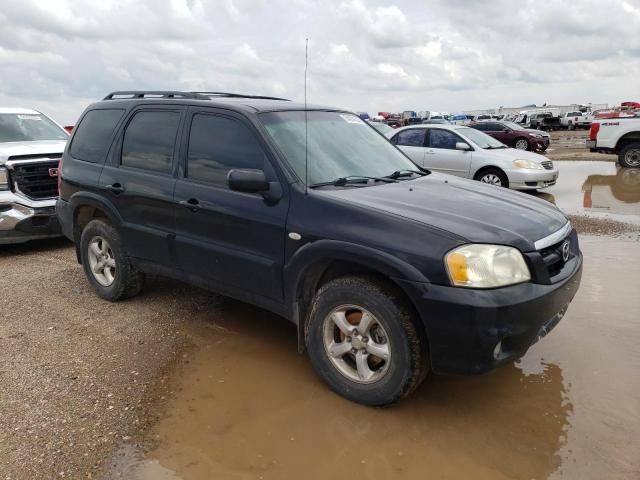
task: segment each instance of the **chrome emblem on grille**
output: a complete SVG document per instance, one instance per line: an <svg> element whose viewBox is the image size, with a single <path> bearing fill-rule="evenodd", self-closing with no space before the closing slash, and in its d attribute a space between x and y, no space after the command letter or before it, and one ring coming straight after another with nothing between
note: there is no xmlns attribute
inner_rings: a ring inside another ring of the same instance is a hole
<svg viewBox="0 0 640 480"><path fill-rule="evenodd" d="M567 262L569 258L570 248L570 242L569 240L565 240L562 245L562 258L564 262Z"/></svg>

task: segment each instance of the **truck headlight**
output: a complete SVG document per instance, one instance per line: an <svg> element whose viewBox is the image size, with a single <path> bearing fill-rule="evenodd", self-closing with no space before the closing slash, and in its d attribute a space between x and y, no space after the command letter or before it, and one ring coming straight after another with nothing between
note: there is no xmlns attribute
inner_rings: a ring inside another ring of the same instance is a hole
<svg viewBox="0 0 640 480"><path fill-rule="evenodd" d="M543 168L541 164L533 161L532 160L522 159L517 159L513 161L514 166L518 168L529 169L538 169L542 170Z"/></svg>
<svg viewBox="0 0 640 480"><path fill-rule="evenodd" d="M515 248L507 246L483 244L467 244L452 250L445 255L445 264L451 283L455 286L471 288L495 288L525 282L531 279L529 270L520 251Z"/></svg>
<svg viewBox="0 0 640 480"><path fill-rule="evenodd" d="M7 171L6 167L4 167L0 166L0 190L8 190L9 186L8 171Z"/></svg>

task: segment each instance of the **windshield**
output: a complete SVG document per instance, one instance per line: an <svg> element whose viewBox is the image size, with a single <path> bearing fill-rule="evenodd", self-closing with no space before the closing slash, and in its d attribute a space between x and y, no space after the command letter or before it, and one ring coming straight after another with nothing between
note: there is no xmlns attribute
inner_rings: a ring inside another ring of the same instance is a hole
<svg viewBox="0 0 640 480"><path fill-rule="evenodd" d="M16 142L31 141L54 140L68 140L68 134L61 128L45 116L41 114L0 114L0 142Z"/></svg>
<svg viewBox="0 0 640 480"><path fill-rule="evenodd" d="M321 111L307 111L308 151L308 185L327 182L343 177L358 176L383 177L400 170L417 170L417 166L388 141L355 115L345 113ZM304 181L305 177L305 111L286 111L261 114L260 117L269 135L299 177Z"/></svg>
<svg viewBox="0 0 640 480"><path fill-rule="evenodd" d="M486 149L507 148L504 144L490 136L480 131L473 128L466 127L456 128L457 132L463 135L469 139L482 149Z"/></svg>
<svg viewBox="0 0 640 480"><path fill-rule="evenodd" d="M522 130L523 128L522 126L516 123L509 121L503 121L502 123L505 127L510 129L513 130Z"/></svg>

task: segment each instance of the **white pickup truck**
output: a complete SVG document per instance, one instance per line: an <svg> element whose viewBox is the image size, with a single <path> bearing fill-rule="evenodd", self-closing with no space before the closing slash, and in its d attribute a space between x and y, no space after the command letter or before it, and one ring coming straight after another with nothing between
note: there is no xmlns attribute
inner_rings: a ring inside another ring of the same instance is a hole
<svg viewBox="0 0 640 480"><path fill-rule="evenodd" d="M587 141L587 147L593 152L614 153L618 155L620 165L624 167L636 168L640 168L640 116L634 117L627 117L600 119L594 119L589 134L589 138Z"/></svg>
<svg viewBox="0 0 640 480"><path fill-rule="evenodd" d="M587 128L591 125L592 121L591 117L584 116L582 112L578 111L574 111L572 112L566 112L561 114L559 118L560 126L568 129L573 130L577 128Z"/></svg>

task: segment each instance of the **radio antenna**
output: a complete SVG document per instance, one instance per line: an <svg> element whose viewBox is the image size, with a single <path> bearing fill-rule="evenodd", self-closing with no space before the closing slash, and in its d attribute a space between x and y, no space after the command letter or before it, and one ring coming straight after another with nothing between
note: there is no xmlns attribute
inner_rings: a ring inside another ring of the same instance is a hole
<svg viewBox="0 0 640 480"><path fill-rule="evenodd" d="M307 80L308 58L308 46L309 40L307 36L305 44L305 59L304 82L304 101L305 123L305 195L309 194L308 193L308 128L307 105Z"/></svg>

